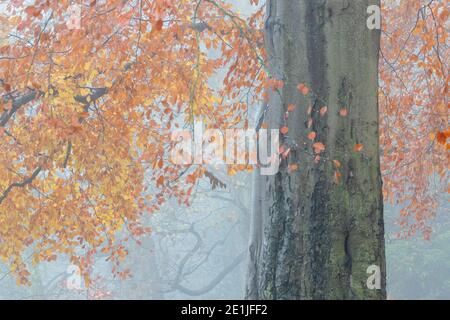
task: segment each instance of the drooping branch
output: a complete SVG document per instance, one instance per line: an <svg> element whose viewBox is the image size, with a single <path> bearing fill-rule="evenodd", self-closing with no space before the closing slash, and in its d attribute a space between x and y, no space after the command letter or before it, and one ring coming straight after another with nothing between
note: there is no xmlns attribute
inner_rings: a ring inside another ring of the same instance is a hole
<svg viewBox="0 0 450 320"><path fill-rule="evenodd" d="M103 96L108 92L108 88L94 88L92 89L91 90L91 94L85 95L78 95L74 97L75 101L76 101L86 106L89 106L93 101L97 100Z"/></svg>

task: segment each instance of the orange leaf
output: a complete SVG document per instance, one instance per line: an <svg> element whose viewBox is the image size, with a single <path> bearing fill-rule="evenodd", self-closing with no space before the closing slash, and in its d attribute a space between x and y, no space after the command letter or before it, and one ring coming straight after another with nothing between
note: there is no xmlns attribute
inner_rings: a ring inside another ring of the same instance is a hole
<svg viewBox="0 0 450 320"><path fill-rule="evenodd" d="M342 108L339 113L341 115L339 116L346 117L348 114L348 110L346 108Z"/></svg>
<svg viewBox="0 0 450 320"><path fill-rule="evenodd" d="M117 21L119 25L124 26L129 23L130 19L131 19L131 15L130 13L126 13L126 14L121 15L118 19Z"/></svg>
<svg viewBox="0 0 450 320"><path fill-rule="evenodd" d="M231 176L235 176L237 173L236 169L232 168L229 168L228 171L228 175Z"/></svg>
<svg viewBox="0 0 450 320"><path fill-rule="evenodd" d="M273 90L279 90L283 88L284 86L284 82L281 80L273 78L272 78L267 81L266 87L271 88Z"/></svg>
<svg viewBox="0 0 450 320"><path fill-rule="evenodd" d="M317 135L316 132L312 131L314 132L310 132L308 135L308 139L313 140L315 139Z"/></svg>
<svg viewBox="0 0 450 320"><path fill-rule="evenodd" d="M160 176L157 180L157 187L162 186L164 183L164 176Z"/></svg>
<svg viewBox="0 0 450 320"><path fill-rule="evenodd" d="M163 22L160 18L159 20L157 20L154 26L154 30L157 31L161 31L163 27Z"/></svg>
<svg viewBox="0 0 450 320"><path fill-rule="evenodd" d="M289 131L289 129L286 125L284 128L283 126L280 130L280 132L284 135L286 135Z"/></svg>
<svg viewBox="0 0 450 320"><path fill-rule="evenodd" d="M320 111L320 115L323 116L327 113L328 109L328 108L329 107L325 106L321 108Z"/></svg>
<svg viewBox="0 0 450 320"><path fill-rule="evenodd" d="M325 150L325 146L322 142L318 142L313 144L314 152L317 154L319 154Z"/></svg>
<svg viewBox="0 0 450 320"><path fill-rule="evenodd" d="M307 94L308 96L309 91L310 91L308 87L306 86L304 86L306 85L302 83L298 85L297 88L299 92L306 96Z"/></svg>
<svg viewBox="0 0 450 320"><path fill-rule="evenodd" d="M71 123L72 127L76 128L80 128L81 126L81 124L78 118L78 117L73 116L71 120Z"/></svg>
<svg viewBox="0 0 450 320"><path fill-rule="evenodd" d="M290 112L294 111L296 107L295 104L289 104L288 107L288 111Z"/></svg>
<svg viewBox="0 0 450 320"><path fill-rule="evenodd" d="M447 130L442 133L444 133L446 138L449 138L450 136L450 129L447 129Z"/></svg>
<svg viewBox="0 0 450 320"><path fill-rule="evenodd" d="M333 162L336 168L340 168L341 166L341 165L340 161L336 160L333 160Z"/></svg>
<svg viewBox="0 0 450 320"><path fill-rule="evenodd" d="M447 137L445 133L443 132L438 132L436 136L438 143L444 145L446 144Z"/></svg>
<svg viewBox="0 0 450 320"><path fill-rule="evenodd" d="M289 165L289 169L292 173L293 172L298 170L298 164L291 164Z"/></svg>

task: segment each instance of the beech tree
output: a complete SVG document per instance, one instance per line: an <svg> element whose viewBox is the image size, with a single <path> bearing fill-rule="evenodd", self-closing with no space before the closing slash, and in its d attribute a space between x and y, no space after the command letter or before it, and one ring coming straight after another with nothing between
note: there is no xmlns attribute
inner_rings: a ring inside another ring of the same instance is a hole
<svg viewBox="0 0 450 320"><path fill-rule="evenodd" d="M379 150L378 101L378 63L380 43L380 31L367 28L367 8L378 1L306 1L271 1L267 2L266 42L270 71L274 78L282 80L283 86L269 92L268 109L264 116L269 128L285 128L282 139L283 159L279 173L272 177L257 177L252 242L250 249L251 265L247 297L270 299L326 299L385 298L385 267L383 207ZM379 266L381 281L380 290L370 290L366 285L368 276L366 272L370 265Z"/></svg>

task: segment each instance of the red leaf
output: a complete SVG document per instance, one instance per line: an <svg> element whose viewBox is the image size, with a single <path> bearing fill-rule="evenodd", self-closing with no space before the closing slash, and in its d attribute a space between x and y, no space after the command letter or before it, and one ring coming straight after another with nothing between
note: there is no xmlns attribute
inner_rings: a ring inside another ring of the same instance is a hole
<svg viewBox="0 0 450 320"><path fill-rule="evenodd" d="M447 137L445 133L443 132L438 132L436 136L438 143L444 145L446 144Z"/></svg>
<svg viewBox="0 0 450 320"><path fill-rule="evenodd" d="M336 160L333 160L333 164L334 164L336 168L340 168L341 166L341 165L340 161Z"/></svg>

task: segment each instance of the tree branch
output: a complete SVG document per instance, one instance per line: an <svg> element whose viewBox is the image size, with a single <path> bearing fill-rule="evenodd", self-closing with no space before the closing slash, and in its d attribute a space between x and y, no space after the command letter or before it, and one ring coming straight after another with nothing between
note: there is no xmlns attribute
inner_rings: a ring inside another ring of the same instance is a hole
<svg viewBox="0 0 450 320"><path fill-rule="evenodd" d="M208 284L202 288L198 289L189 289L183 286L179 283L175 284L175 288L181 292L191 296L197 296L202 295L210 291L215 287L232 271L245 259L245 251L243 251L227 266Z"/></svg>
<svg viewBox="0 0 450 320"><path fill-rule="evenodd" d="M8 186L8 188L4 191L0 197L0 204L4 201L10 192L15 188L21 188L31 184L41 171L43 169L40 167L38 167L33 173L30 177L24 179L23 181L19 182L12 183L12 184Z"/></svg>

